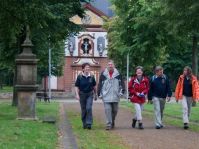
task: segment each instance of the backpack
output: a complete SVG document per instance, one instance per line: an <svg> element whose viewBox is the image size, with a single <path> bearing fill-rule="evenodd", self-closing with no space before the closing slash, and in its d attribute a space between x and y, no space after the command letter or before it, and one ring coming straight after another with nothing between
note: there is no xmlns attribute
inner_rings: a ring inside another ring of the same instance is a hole
<svg viewBox="0 0 199 149"><path fill-rule="evenodd" d="M152 83L155 79L156 75L153 75L151 79L151 81ZM164 73L162 79L163 77L166 81L167 79L167 77Z"/></svg>

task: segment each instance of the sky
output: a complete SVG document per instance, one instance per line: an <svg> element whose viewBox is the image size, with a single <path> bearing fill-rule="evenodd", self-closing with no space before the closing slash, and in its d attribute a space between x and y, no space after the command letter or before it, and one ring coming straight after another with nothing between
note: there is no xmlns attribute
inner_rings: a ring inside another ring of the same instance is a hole
<svg viewBox="0 0 199 149"><path fill-rule="evenodd" d="M109 1L110 0L92 0L91 4L98 9L103 12L110 17L113 16L113 12L110 8L111 4Z"/></svg>

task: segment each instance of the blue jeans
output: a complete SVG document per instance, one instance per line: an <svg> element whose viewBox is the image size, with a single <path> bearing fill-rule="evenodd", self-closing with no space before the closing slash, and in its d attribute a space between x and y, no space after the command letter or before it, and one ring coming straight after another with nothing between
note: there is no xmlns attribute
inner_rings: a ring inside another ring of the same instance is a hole
<svg viewBox="0 0 199 149"><path fill-rule="evenodd" d="M83 125L83 127L88 126L88 125L91 126L93 122L92 110L93 100L93 92L88 93L84 93L80 92L80 99L81 113L81 117Z"/></svg>

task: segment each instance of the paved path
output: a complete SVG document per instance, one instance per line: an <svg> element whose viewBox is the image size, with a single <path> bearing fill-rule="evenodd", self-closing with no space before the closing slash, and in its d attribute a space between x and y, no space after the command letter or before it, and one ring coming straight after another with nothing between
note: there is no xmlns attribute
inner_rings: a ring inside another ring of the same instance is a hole
<svg viewBox="0 0 199 149"><path fill-rule="evenodd" d="M140 130L131 128L131 123L132 115L133 115L130 111L126 109L120 108L116 121L116 128L114 129L109 132L119 136L123 141L123 142L129 146L133 149L199 149L199 133L196 133L188 130L184 130L181 128L176 127L172 126L167 126L163 129L159 130L154 129L154 126L153 121L154 120L145 118L143 122L144 122L144 126L145 128L144 130ZM105 123L105 119L104 110L103 104L99 102L95 103L94 102L93 111L94 118L97 122L104 123ZM72 111L81 113L80 112L80 110L79 103L75 102L66 102L68 103L64 103L66 108L67 108Z"/></svg>
<svg viewBox="0 0 199 149"><path fill-rule="evenodd" d="M73 134L72 129L67 117L66 111L65 107L66 109L66 104L64 103L60 103L60 109L59 114L60 112L59 119L59 149L78 149L77 144L75 138L75 136Z"/></svg>

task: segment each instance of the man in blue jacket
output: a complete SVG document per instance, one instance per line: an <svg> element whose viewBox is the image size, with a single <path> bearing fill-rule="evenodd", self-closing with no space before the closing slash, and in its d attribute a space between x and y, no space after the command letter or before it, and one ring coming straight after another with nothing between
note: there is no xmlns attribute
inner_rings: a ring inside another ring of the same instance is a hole
<svg viewBox="0 0 199 149"><path fill-rule="evenodd" d="M163 72L163 68L160 66L156 66L155 70L155 74L156 75L152 76L150 83L150 89L148 97L148 99L153 101L154 106L155 122L155 128L158 129L163 128L162 120L163 116L163 113L165 105L166 100L166 98L169 102L172 95L172 93L169 80L165 74Z"/></svg>

